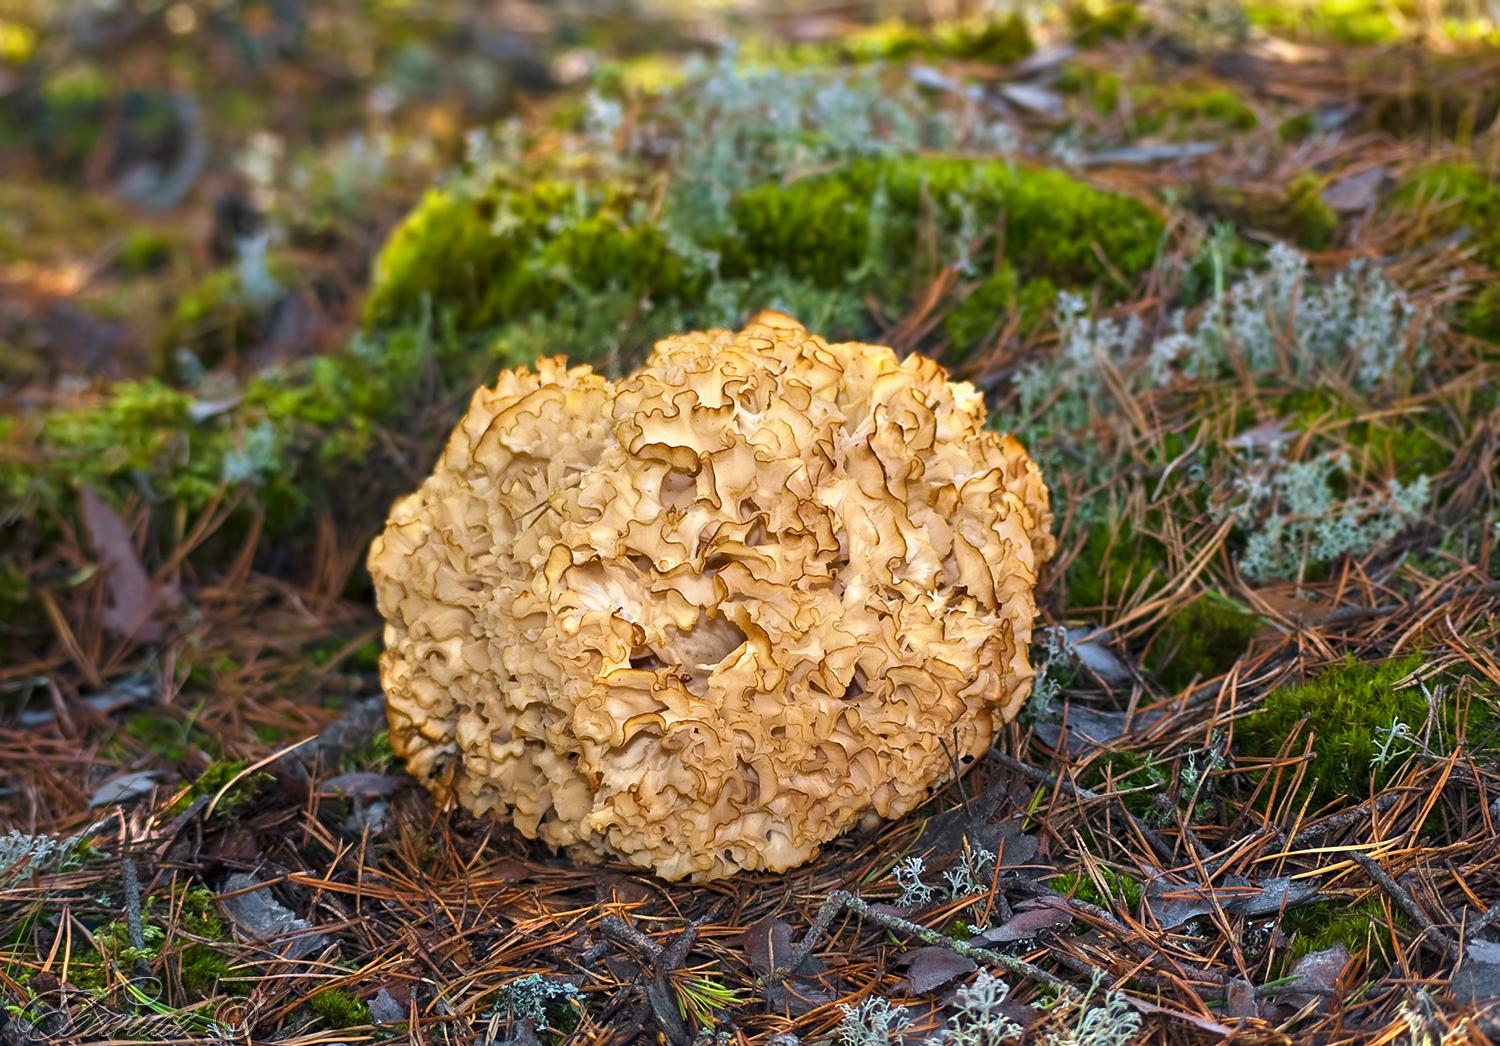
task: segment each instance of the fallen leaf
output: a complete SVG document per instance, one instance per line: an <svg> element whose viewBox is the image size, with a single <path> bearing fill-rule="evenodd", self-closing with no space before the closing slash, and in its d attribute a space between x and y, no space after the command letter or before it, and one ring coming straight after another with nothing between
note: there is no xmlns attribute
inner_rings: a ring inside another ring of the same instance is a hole
<svg viewBox="0 0 1500 1046"><path fill-rule="evenodd" d="M907 966L909 980L914 993L923 994L933 991L958 977L965 975L977 969L977 965L973 960L942 947L935 946L918 948L904 954L900 961Z"/></svg>
<svg viewBox="0 0 1500 1046"><path fill-rule="evenodd" d="M326 934L306 932L313 928L309 922L296 916L273 896L268 888L247 874L235 873L225 880L220 893L233 895L221 897L220 902L234 927L244 937L270 945L285 959L302 959L320 951L329 942Z"/></svg>
<svg viewBox="0 0 1500 1046"><path fill-rule="evenodd" d="M752 967L762 976L772 972L780 958L784 958L792 950L790 925L783 920L772 917L766 917L748 927L738 938L738 942L744 949Z"/></svg>
<svg viewBox="0 0 1500 1046"><path fill-rule="evenodd" d="M1315 886L1304 880L1293 880L1289 877L1275 877L1254 885L1258 887L1253 893L1243 893L1227 902L1226 909L1232 914L1253 918L1277 914L1285 908L1292 908L1311 900L1318 894Z"/></svg>
<svg viewBox="0 0 1500 1046"><path fill-rule="evenodd" d="M1051 748L1065 751L1070 758L1079 758L1093 750L1105 747L1125 734L1126 715L1122 712L1096 710L1082 703L1068 702L1057 719L1039 722L1034 727L1036 735ZM1165 714L1160 711L1140 711L1131 720L1131 732L1147 729ZM1065 739L1062 728L1066 720L1067 734Z"/></svg>
<svg viewBox="0 0 1500 1046"><path fill-rule="evenodd" d="M1450 992L1457 1001L1468 1004L1486 1003L1500 998L1500 943L1479 939L1472 939L1466 943L1463 963L1450 979Z"/></svg>
<svg viewBox="0 0 1500 1046"><path fill-rule="evenodd" d="M1383 165L1378 164L1335 180L1323 189L1320 195L1324 203L1336 211L1350 213L1366 211L1375 205L1379 189L1387 177L1388 169Z"/></svg>
<svg viewBox="0 0 1500 1046"><path fill-rule="evenodd" d="M1242 449L1265 450L1273 448L1285 442L1294 434L1287 419L1282 418L1261 424L1238 434L1226 441L1225 445L1232 449Z"/></svg>
<svg viewBox="0 0 1500 1046"><path fill-rule="evenodd" d="M410 778L370 771L353 771L318 782L318 795L369 798L389 796L399 790Z"/></svg>
<svg viewBox="0 0 1500 1046"><path fill-rule="evenodd" d="M793 951L792 928L785 920L769 916L754 923L735 939L744 949L752 967L762 976L769 975L776 965L784 961ZM810 954L793 973L810 974L822 972L825 965Z"/></svg>
<svg viewBox="0 0 1500 1046"><path fill-rule="evenodd" d="M1064 103L1061 96L1050 90L1036 85L1023 83L1009 83L999 86L999 93L1003 99L1018 108L1047 117L1058 117L1064 113Z"/></svg>
<svg viewBox="0 0 1500 1046"><path fill-rule="evenodd" d="M1077 48L1069 44L1040 48L1023 60L1016 68L1017 75L1028 76L1053 69L1077 56Z"/></svg>
<svg viewBox="0 0 1500 1046"><path fill-rule="evenodd" d="M1146 894L1146 907L1161 930L1175 929L1198 917L1215 910L1213 900L1201 887L1189 884L1171 884L1155 882L1148 886Z"/></svg>
<svg viewBox="0 0 1500 1046"><path fill-rule="evenodd" d="M1258 1016L1258 1006L1256 1002L1254 987L1248 979L1236 975L1228 981L1225 991L1225 1014L1230 1017L1246 1018Z"/></svg>
<svg viewBox="0 0 1500 1046"><path fill-rule="evenodd" d="M153 584L137 556L127 527L118 514L93 487L85 486L79 490L83 520L96 554L99 558L109 597L101 618L106 628L124 638L147 643L160 641L165 635L164 626L158 615L178 602L180 597L174 586Z"/></svg>
<svg viewBox="0 0 1500 1046"><path fill-rule="evenodd" d="M91 807L99 807L132 800L150 794L159 779L160 775L157 771L144 770L120 773L108 778L95 789L88 802Z"/></svg>
<svg viewBox="0 0 1500 1046"><path fill-rule="evenodd" d="M408 1015L408 1009L399 1003L387 988L381 987L369 1001L370 1018L376 1025L403 1023Z"/></svg>
<svg viewBox="0 0 1500 1046"><path fill-rule="evenodd" d="M1294 965L1289 974L1290 982L1288 987L1293 990L1324 996L1337 995L1339 978L1349 961L1349 954L1343 944L1331 948L1307 954Z"/></svg>
<svg viewBox="0 0 1500 1046"><path fill-rule="evenodd" d="M1073 920L1070 913L1053 905L1039 906L1022 905L1013 917L999 926L982 931L976 938L988 944L1000 944L1032 939L1045 930L1052 929L1069 924Z"/></svg>
<svg viewBox="0 0 1500 1046"><path fill-rule="evenodd" d="M956 95L976 101L983 99L983 91L976 85L965 85L940 70L925 65L914 65L909 68L908 72L913 82L922 87L937 91Z"/></svg>
<svg viewBox="0 0 1500 1046"><path fill-rule="evenodd" d="M1093 628L1075 627L1067 630L1069 644L1083 666L1106 683L1113 685L1131 682L1133 677L1130 669L1105 642L1107 637Z"/></svg>
<svg viewBox="0 0 1500 1046"><path fill-rule="evenodd" d="M1278 877L1257 883L1231 876L1223 886L1207 888L1197 883L1175 884L1156 882L1147 887L1146 906L1162 930L1174 929L1193 919L1221 908L1229 915L1251 918L1262 918L1308 902L1317 896L1316 888L1304 881Z"/></svg>
<svg viewBox="0 0 1500 1046"><path fill-rule="evenodd" d="M1177 144L1147 145L1130 146L1089 154L1081 158L1080 164L1084 166L1115 165L1141 165L1197 159L1217 151L1219 145L1208 142L1186 142Z"/></svg>

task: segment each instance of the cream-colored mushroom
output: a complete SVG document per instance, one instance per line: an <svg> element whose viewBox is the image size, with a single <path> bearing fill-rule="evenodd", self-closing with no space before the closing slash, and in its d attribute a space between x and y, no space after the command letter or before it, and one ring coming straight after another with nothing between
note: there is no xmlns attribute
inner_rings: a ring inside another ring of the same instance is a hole
<svg viewBox="0 0 1500 1046"><path fill-rule="evenodd" d="M388 648L380 661L394 748L417 778L477 814L508 814L521 831L584 859L619 858L669 878L713 879L741 869L784 870L813 858L822 844L867 816L896 817L918 805L963 756L978 756L1028 696L1036 571L1053 552L1047 492L1037 468L1015 439L988 431L981 395L930 360L866 344L828 344L782 314L762 313L742 331L710 330L661 340L638 373L615 383L554 358L508 372L475 395L428 481L397 504L368 555Z"/></svg>

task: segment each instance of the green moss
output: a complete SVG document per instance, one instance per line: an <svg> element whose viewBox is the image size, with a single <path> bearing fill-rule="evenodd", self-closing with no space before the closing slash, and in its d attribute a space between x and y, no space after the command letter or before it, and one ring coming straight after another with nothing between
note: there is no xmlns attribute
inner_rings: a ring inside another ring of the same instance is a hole
<svg viewBox="0 0 1500 1046"><path fill-rule="evenodd" d="M134 714L124 723L123 734L152 756L154 760L176 763L186 760L191 752L198 751L211 744L211 739L194 725L195 714L185 717L150 711ZM107 746L106 753L116 753L115 746Z"/></svg>
<svg viewBox="0 0 1500 1046"><path fill-rule="evenodd" d="M1146 26L1147 21L1135 3L1127 2L1110 2L1100 3L1080 2L1071 4L1067 8L1066 17L1075 43L1082 47L1092 47L1110 39L1123 39L1138 32Z"/></svg>
<svg viewBox="0 0 1500 1046"><path fill-rule="evenodd" d="M368 1005L347 992L339 989L326 989L313 996L308 1005L323 1027L328 1030L341 1030L370 1024L371 1019Z"/></svg>
<svg viewBox="0 0 1500 1046"><path fill-rule="evenodd" d="M1315 250L1326 248L1331 242L1338 225L1337 213L1322 198L1322 179L1311 172L1302 172L1288 183L1282 200L1278 223L1281 229L1301 246Z"/></svg>
<svg viewBox="0 0 1500 1046"><path fill-rule="evenodd" d="M180 958L179 976L184 989L190 996L201 999L210 997L220 991L221 983L229 976L231 968L228 960L212 948L202 945L194 945L184 950Z"/></svg>
<svg viewBox="0 0 1500 1046"><path fill-rule="evenodd" d="M1166 581L1167 560L1166 549L1154 538L1137 532L1127 523L1109 521L1090 527L1083 547L1067 569L1066 579L1067 605L1071 608L1102 607L1115 602L1132 593L1144 582L1152 592Z"/></svg>
<svg viewBox="0 0 1500 1046"><path fill-rule="evenodd" d="M1058 78L1057 89L1063 93L1080 97L1100 115L1112 114L1119 106L1123 83L1117 73L1074 62L1069 64Z"/></svg>
<svg viewBox="0 0 1500 1046"><path fill-rule="evenodd" d="M1295 426L1305 431L1331 428L1337 439L1356 456L1363 455L1371 471L1409 483L1421 476L1434 476L1446 471L1453 461L1455 439L1460 435L1448 430L1447 417L1443 412L1410 413L1355 421L1366 409L1362 403L1346 400L1338 391L1322 387L1295 390L1277 400L1278 414L1294 419Z"/></svg>
<svg viewBox="0 0 1500 1046"><path fill-rule="evenodd" d="M1293 754L1302 751L1302 739L1310 733L1313 739L1311 761L1305 776L1314 809L1339 800L1367 798L1392 778L1410 753L1401 741L1388 742L1392 725L1399 722L1419 731L1432 712L1420 686L1396 688L1396 684L1424 664L1423 655L1415 654L1391 662L1363 663L1350 658L1331 666L1306 683L1279 688L1268 695L1257 710L1235 725L1235 738L1244 755L1261 758L1274 757L1290 739ZM1486 707L1477 703L1470 707L1465 729L1470 745L1476 749L1494 741L1499 723ZM1449 747L1458 733L1451 706L1437 709L1441 722L1435 739Z"/></svg>
<svg viewBox="0 0 1500 1046"><path fill-rule="evenodd" d="M1244 131L1254 129L1259 121L1255 111L1228 86L1210 81L1196 81L1163 86L1143 85L1132 91L1132 100L1137 111L1131 126L1132 133L1137 136L1155 134L1167 129L1186 132L1206 123L1227 129Z"/></svg>
<svg viewBox="0 0 1500 1046"><path fill-rule="evenodd" d="M346 768L352 770L368 770L381 771L396 765L397 760L391 747L388 730L379 730L369 739L347 752L344 758Z"/></svg>
<svg viewBox="0 0 1500 1046"><path fill-rule="evenodd" d="M1493 342L1500 342L1500 285L1493 284L1479 290L1472 298L1461 305L1458 312L1459 326L1467 334Z"/></svg>
<svg viewBox="0 0 1500 1046"><path fill-rule="evenodd" d="M1033 52L1035 45L1025 20L1018 13L1003 18L962 20L925 27L902 21L888 21L846 34L831 46L833 59L856 62L897 62L918 59L956 59L1002 65L1012 64ZM805 53L798 57L807 60Z"/></svg>
<svg viewBox="0 0 1500 1046"><path fill-rule="evenodd" d="M1098 870L1107 894L1102 892L1091 877L1082 873L1067 873L1053 877L1046 882L1049 887L1061 894L1105 908L1121 907L1132 910L1137 909L1142 899L1142 885L1134 879L1109 867L1101 865Z"/></svg>
<svg viewBox="0 0 1500 1046"><path fill-rule="evenodd" d="M1409 20L1415 12L1414 4L1392 0L1304 0L1292 3L1255 1L1244 5L1245 15L1252 24L1281 34L1360 46L1394 43L1410 35L1412 24Z"/></svg>
<svg viewBox="0 0 1500 1046"><path fill-rule="evenodd" d="M248 764L242 760L220 760L212 763L199 774L185 794L179 798L173 809L178 812L186 809L198 798L219 796L214 808L215 816L228 815L243 808L257 796L271 779L269 775L259 772L247 774L235 781ZM219 792L232 782L233 786L220 797Z"/></svg>
<svg viewBox="0 0 1500 1046"><path fill-rule="evenodd" d="M148 274L164 268L170 259L174 246L173 238L155 230L137 229L126 234L116 257L116 263L122 271L129 275L136 276Z"/></svg>
<svg viewBox="0 0 1500 1046"><path fill-rule="evenodd" d="M1160 761L1150 751L1143 754L1127 749L1107 751L1090 760L1079 774L1079 785L1098 792L1118 793L1129 792L1120 799L1124 806L1136 816L1149 821L1157 819L1159 815L1155 800L1169 784L1168 766Z"/></svg>
<svg viewBox="0 0 1500 1046"><path fill-rule="evenodd" d="M589 195L562 183L434 190L392 238L378 264L366 317L372 325L409 321L431 303L461 331L479 331L552 309L596 312L599 299L617 295L616 308L603 310L622 320L647 293L657 309L675 310L685 323L734 322L743 316L724 316L724 301L765 304L776 300L828 303L823 310L854 329L826 331L834 335L871 333L861 302L871 294L893 302L909 301L925 286L923 273L910 263L922 233L933 233L949 250L1002 224L1010 277L997 270L985 295L998 299L1014 298L1023 282L1040 276L1064 285L1110 278L1098 252L1127 275L1143 271L1154 258L1162 230L1155 217L1133 201L1094 189L1060 172L1020 168L997 162L938 156L864 160L826 174L748 188L731 201L726 222L696 231L696 242L685 243L644 215L642 206L617 187ZM957 327L967 335L976 327L961 318ZM643 348L638 334L624 348Z"/></svg>
<svg viewBox="0 0 1500 1046"><path fill-rule="evenodd" d="M1284 142L1291 144L1301 143L1309 138L1316 132L1317 122L1315 114L1310 111L1303 111L1280 122L1277 127L1278 137Z"/></svg>
<svg viewBox="0 0 1500 1046"><path fill-rule="evenodd" d="M1421 207L1434 217L1426 231L1433 237L1444 236L1462 227L1470 231L1480 260L1490 267L1500 269L1500 181L1473 164L1441 163L1420 168L1403 179L1391 201L1397 210L1408 211ZM1483 310L1486 316L1495 311L1492 297Z"/></svg>
<svg viewBox="0 0 1500 1046"><path fill-rule="evenodd" d="M1352 905L1341 901L1323 900L1287 911L1281 930L1292 939L1284 960L1284 967L1288 968L1305 955L1342 945L1351 957L1391 958L1389 927L1406 928L1410 922L1398 909L1387 910L1379 897L1371 897Z"/></svg>
<svg viewBox="0 0 1500 1046"><path fill-rule="evenodd" d="M210 942L228 942L229 935L214 906L213 895L206 887L196 886L181 889L170 897L155 895L146 898L142 907L142 937L145 948L134 948L130 943L130 928L124 919L115 920L91 931L97 948L81 949L70 960L69 981L76 987L99 994L107 993L120 985L116 970L129 974L137 963L156 964L167 954L177 963L179 978L189 1002L201 1000L220 990L233 990L218 983L229 973L229 963ZM179 934L195 939L180 950L168 947L169 938L175 940Z"/></svg>
<svg viewBox="0 0 1500 1046"><path fill-rule="evenodd" d="M1212 678L1225 673L1244 652L1250 641L1260 631L1261 623L1258 617L1215 593L1209 593L1199 597L1171 618L1151 643L1144 662L1168 690L1178 691L1198 680Z"/></svg>
<svg viewBox="0 0 1500 1046"><path fill-rule="evenodd" d="M429 303L450 312L461 330L483 330L533 312L546 311L562 299L615 288L639 295L649 289L661 297L675 297L684 292L685 263L668 249L661 229L641 215L636 197L624 186L585 187L580 183L544 181L525 186L495 185L479 188L462 185L431 190L393 234L378 258L365 314L368 324L378 327L420 316Z"/></svg>

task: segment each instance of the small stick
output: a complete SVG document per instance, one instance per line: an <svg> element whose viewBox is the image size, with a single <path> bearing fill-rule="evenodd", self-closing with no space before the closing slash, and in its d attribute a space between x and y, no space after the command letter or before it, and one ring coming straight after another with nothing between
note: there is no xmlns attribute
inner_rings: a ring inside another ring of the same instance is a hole
<svg viewBox="0 0 1500 1046"><path fill-rule="evenodd" d="M865 901L846 891L831 892L804 938L767 976L766 981L778 981L801 966L828 931L829 926L840 911L847 909L888 929L904 933L930 945L944 947L972 960L1003 968L1015 974L1071 993L1077 990L1066 981L1026 961L985 948L974 946L900 917L875 910Z"/></svg>
<svg viewBox="0 0 1500 1046"><path fill-rule="evenodd" d="M1457 944L1440 931L1407 890L1386 872L1368 855L1355 851L1350 855L1382 889L1386 891L1407 914L1422 928L1424 937L1429 935L1450 960L1457 962L1461 955Z"/></svg>
<svg viewBox="0 0 1500 1046"><path fill-rule="evenodd" d="M132 948L139 953L144 953L146 947L144 937L142 920L140 886L137 865L131 856L122 856L121 866L124 889L124 906L128 933ZM148 977L150 973L149 966L143 956L138 956L134 966L134 976L139 979Z"/></svg>
<svg viewBox="0 0 1500 1046"><path fill-rule="evenodd" d="M1500 919L1500 903L1492 904L1488 910L1469 923L1466 936L1472 938L1493 924Z"/></svg>

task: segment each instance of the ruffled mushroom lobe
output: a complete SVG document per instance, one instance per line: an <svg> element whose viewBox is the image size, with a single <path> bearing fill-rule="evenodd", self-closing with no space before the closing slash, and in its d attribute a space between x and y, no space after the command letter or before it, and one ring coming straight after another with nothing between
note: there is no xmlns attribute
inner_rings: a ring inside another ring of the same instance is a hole
<svg viewBox="0 0 1500 1046"><path fill-rule="evenodd" d="M668 878L714 879L742 869L784 870L812 859L822 844L865 818L896 818L921 803L967 756L979 756L1027 698L1034 673L1028 661L1037 571L1054 551L1048 495L1039 470L1014 438L988 430L981 395L930 360L860 343L827 343L784 315L763 312L740 331L710 330L663 339L636 374L616 382L553 358L507 372L475 394L428 481L395 505L367 560L386 627L381 669L393 748L420 781L475 813L508 814L521 831L583 859L618 858Z"/></svg>

